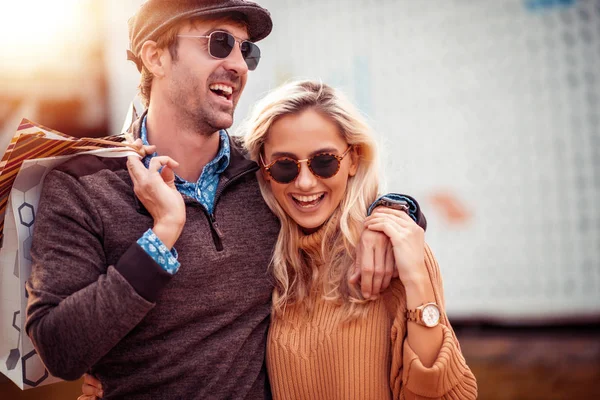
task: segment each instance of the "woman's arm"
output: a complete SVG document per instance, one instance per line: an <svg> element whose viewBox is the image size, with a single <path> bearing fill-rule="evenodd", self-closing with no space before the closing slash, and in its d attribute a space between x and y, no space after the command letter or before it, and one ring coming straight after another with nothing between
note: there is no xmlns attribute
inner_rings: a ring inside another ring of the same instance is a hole
<svg viewBox="0 0 600 400"><path fill-rule="evenodd" d="M406 308L399 307L392 331L392 347L391 386L395 398L400 399L410 398L473 399L477 398L477 388L476 379L468 367L462 355L458 341L446 316L442 282L439 267L430 249L424 242L423 230L402 212L393 210L381 210L368 219L366 223L368 229L378 230L386 233L392 242L396 264L406 299ZM407 320L406 311L431 302L436 303L440 311L439 325L431 328Z"/></svg>

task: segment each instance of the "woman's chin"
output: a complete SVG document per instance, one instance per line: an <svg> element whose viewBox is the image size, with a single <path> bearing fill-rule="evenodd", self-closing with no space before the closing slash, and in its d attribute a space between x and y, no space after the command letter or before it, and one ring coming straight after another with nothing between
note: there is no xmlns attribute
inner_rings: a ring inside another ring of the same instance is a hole
<svg viewBox="0 0 600 400"><path fill-rule="evenodd" d="M323 225L326 222L327 218L323 219L323 218L316 219L310 218L311 219L305 218L293 218L296 223L305 234L310 234L315 232L319 230Z"/></svg>

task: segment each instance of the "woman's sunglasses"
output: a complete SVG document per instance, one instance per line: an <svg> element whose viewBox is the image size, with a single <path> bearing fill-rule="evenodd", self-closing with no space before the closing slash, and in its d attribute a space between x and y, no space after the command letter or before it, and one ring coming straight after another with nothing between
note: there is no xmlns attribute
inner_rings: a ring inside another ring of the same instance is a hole
<svg viewBox="0 0 600 400"><path fill-rule="evenodd" d="M338 172L343 158L348 154L352 147L351 145L341 156L329 153L319 153L307 159L297 160L286 157L280 158L267 165L260 154L261 161L265 170L270 176L274 180L279 183L286 184L294 181L299 175L302 162L306 162L310 171L317 177L325 179L335 176Z"/></svg>
<svg viewBox="0 0 600 400"><path fill-rule="evenodd" d="M220 59L225 59L230 55L236 43L239 42L241 53L250 71L255 70L259 62L261 54L258 46L250 41L236 39L234 36L227 32L221 31L215 31L207 35L177 35L178 37L189 38L208 38L208 52L213 58Z"/></svg>

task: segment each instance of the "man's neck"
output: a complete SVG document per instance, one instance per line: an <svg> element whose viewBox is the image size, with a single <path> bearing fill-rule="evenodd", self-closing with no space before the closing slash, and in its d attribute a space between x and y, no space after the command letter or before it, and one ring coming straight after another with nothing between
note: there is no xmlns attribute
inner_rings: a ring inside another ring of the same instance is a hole
<svg viewBox="0 0 600 400"><path fill-rule="evenodd" d="M176 115L167 111L158 111L150 104L147 116L146 125L149 143L156 146L157 153L161 156L168 156L178 162L180 166L174 171L178 176L189 182L196 182L199 178L205 165L215 158L219 150L220 140L218 132L201 132L184 125Z"/></svg>

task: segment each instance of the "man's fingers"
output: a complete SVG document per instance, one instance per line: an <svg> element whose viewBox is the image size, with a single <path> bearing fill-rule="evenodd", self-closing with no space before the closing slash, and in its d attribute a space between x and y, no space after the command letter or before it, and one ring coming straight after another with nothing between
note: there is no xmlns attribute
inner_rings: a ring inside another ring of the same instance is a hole
<svg viewBox="0 0 600 400"><path fill-rule="evenodd" d="M134 140L130 145L136 149L139 150L143 147L143 143L141 139L142 138L137 138L139 139Z"/></svg>
<svg viewBox="0 0 600 400"><path fill-rule="evenodd" d="M393 247L390 241L386 247L385 260L385 270L386 272L382 284L382 291L388 288L392 279L395 269L396 271L395 265L395 261L393 251Z"/></svg>
<svg viewBox="0 0 600 400"><path fill-rule="evenodd" d="M166 156L156 156L151 159L149 169L151 171L158 171L164 166L168 166L172 169L176 169L179 165L179 163L174 160L170 157Z"/></svg>
<svg viewBox="0 0 600 400"><path fill-rule="evenodd" d="M369 224L366 228L370 230L381 232L385 233L392 241L394 241L399 233L398 228L394 227L394 224L387 221L383 222L380 222Z"/></svg>
<svg viewBox="0 0 600 400"><path fill-rule="evenodd" d="M144 144L143 149L146 155L154 154L154 153L156 150L156 146L154 145L145 145Z"/></svg>
<svg viewBox="0 0 600 400"><path fill-rule="evenodd" d="M414 221L410 220L410 222L399 217L395 215L384 215L378 214L380 215L372 215L369 220L365 221L364 226L367 227L373 224L382 223L388 223L407 228L409 228L414 225L415 225Z"/></svg>
<svg viewBox="0 0 600 400"><path fill-rule="evenodd" d="M411 224L415 224L415 221L410 216L407 212L399 210L392 209L381 207L379 207L372 213L370 217L385 216L393 216L398 218L401 220Z"/></svg>
<svg viewBox="0 0 600 400"><path fill-rule="evenodd" d="M373 293L372 282L373 284L374 266L374 257L372 249L367 248L362 250L361 259L356 260L361 264L358 266L361 271L361 291L365 299L369 299Z"/></svg>
<svg viewBox="0 0 600 400"><path fill-rule="evenodd" d="M348 282L352 285L356 284L358 281L360 277L361 273L360 268L359 268L357 263L356 262L353 264L352 271L352 272L348 279Z"/></svg>
<svg viewBox="0 0 600 400"><path fill-rule="evenodd" d="M160 174L164 182L168 185L173 188L175 188L175 174L172 168L171 168L167 165L161 170Z"/></svg>
<svg viewBox="0 0 600 400"><path fill-rule="evenodd" d="M146 168L140 160L140 158L136 156L128 156L127 167L131 177L134 184L140 180L147 172Z"/></svg>
<svg viewBox="0 0 600 400"><path fill-rule="evenodd" d="M387 246L382 247L380 246L375 246L373 249L373 253L374 267L372 287L372 296L378 296L382 290L382 286L385 276L385 258Z"/></svg>

